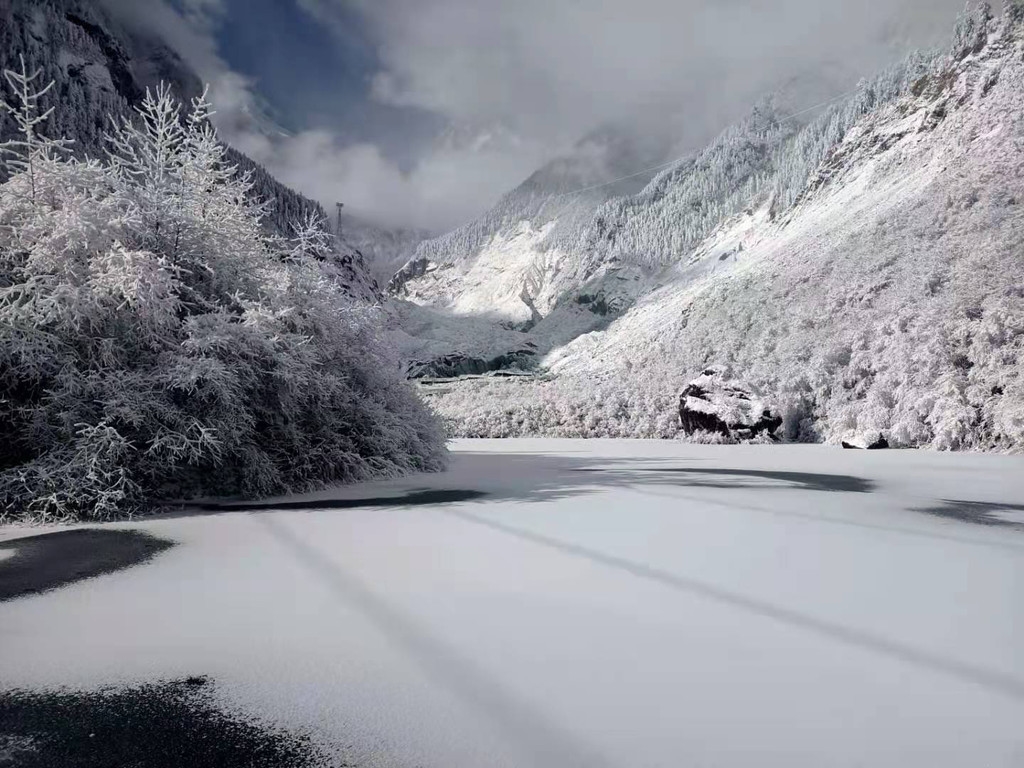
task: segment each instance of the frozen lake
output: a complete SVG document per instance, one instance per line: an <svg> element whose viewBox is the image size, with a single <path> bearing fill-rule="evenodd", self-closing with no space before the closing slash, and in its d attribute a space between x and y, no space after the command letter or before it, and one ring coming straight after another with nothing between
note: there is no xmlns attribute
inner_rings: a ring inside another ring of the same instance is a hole
<svg viewBox="0 0 1024 768"><path fill-rule="evenodd" d="M119 524L181 542L148 563L35 596L0 603L0 687L93 686L209 674L225 704L291 727L307 728L359 766L552 766L963 767L1024 766L1024 457L854 451L812 446L695 446L672 442L512 440L456 442L450 473L345 488L256 509ZM39 531L4 529L1 540Z"/></svg>

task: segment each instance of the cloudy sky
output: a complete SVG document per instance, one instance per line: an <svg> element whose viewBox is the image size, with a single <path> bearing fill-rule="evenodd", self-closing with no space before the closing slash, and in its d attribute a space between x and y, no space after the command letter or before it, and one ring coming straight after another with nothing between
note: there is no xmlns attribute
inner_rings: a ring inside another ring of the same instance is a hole
<svg viewBox="0 0 1024 768"><path fill-rule="evenodd" d="M719 131L767 90L786 86L797 107L841 91L914 47L930 45L948 32L964 0L502 0L104 0L130 20L156 29L211 83L224 137L261 161L288 184L324 202L345 201L350 209L385 225L445 230L473 217L542 164L600 125L613 121L648 126L671 119L673 129L698 140Z"/></svg>

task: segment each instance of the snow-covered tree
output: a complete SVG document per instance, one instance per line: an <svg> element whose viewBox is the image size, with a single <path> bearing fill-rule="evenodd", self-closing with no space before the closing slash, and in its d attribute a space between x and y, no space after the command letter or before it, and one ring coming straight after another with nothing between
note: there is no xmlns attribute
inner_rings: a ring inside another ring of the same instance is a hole
<svg viewBox="0 0 1024 768"><path fill-rule="evenodd" d="M443 466L444 452L440 427L409 386L376 332L375 309L353 303L332 278L328 237L315 217L301 224L292 239L269 237L260 223L265 208L251 195L251 181L230 165L209 121L210 106L198 97L185 118L166 87L146 95L136 120L121 120L111 127L107 162L62 156L58 143L35 134L44 89L25 71L9 75L18 97L4 105L21 127L23 138L7 146L9 178L0 188L0 433L0 518L29 517L40 520L110 517L166 500L219 495L262 495Z"/></svg>

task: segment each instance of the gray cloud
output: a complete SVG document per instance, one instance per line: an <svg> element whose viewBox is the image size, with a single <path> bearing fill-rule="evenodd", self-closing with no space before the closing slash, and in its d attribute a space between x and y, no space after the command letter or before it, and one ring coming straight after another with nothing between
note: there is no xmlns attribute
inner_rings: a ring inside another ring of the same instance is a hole
<svg viewBox="0 0 1024 768"><path fill-rule="evenodd" d="M926 43L951 25L964 0L890 0L874 3L853 0L531 0L359 0L381 39L382 70L375 81L375 97L434 110L456 120L499 121L547 140L577 136L595 124L653 104L697 105L720 112L744 107L765 90L789 78L825 70L835 79L855 80L918 43Z"/></svg>
<svg viewBox="0 0 1024 768"><path fill-rule="evenodd" d="M766 90L788 85L794 105L806 104L842 90L913 48L943 39L964 0L892 0L865 4L862 0L296 0L297 7L331 31L339 47L351 43L353 10L362 16L380 58L377 72L366 85L366 99L435 113L451 130L431 142L421 143L412 162L401 167L372 141L346 144L326 129L271 139L253 116L256 111L251 82L232 74L216 53L213 31L218 23L231 24L218 0L191 0L174 21L160 19L161 28L173 28L172 39L214 84L226 137L267 165L287 183L323 201L345 200L352 210L382 223L446 229L479 213L500 195L596 126L609 121L672 122L681 139L704 139L746 110ZM333 77L335 73L317 72L310 77ZM130 6L133 0L107 0Z"/></svg>
<svg viewBox="0 0 1024 768"><path fill-rule="evenodd" d="M336 201L345 201L348 210L383 226L413 227L438 232L459 225L469 216L481 211L500 194L519 181L545 159L546 154L540 145L507 147L436 147L420 156L411 170L403 171L376 146L368 143L339 146L335 137L326 131L314 130L300 133L283 140L269 141L259 135L237 134L233 138L239 147L272 170L281 181L330 206Z"/></svg>
<svg viewBox="0 0 1024 768"><path fill-rule="evenodd" d="M249 117L257 100L253 91L253 84L246 78L231 70L219 53L215 35L218 25L226 22L226 9L223 0L181 0L179 6L173 6L164 0L100 0L118 19L130 26L155 34L178 53L210 88L210 99L216 106L219 124L232 138L251 139L245 135L252 121Z"/></svg>

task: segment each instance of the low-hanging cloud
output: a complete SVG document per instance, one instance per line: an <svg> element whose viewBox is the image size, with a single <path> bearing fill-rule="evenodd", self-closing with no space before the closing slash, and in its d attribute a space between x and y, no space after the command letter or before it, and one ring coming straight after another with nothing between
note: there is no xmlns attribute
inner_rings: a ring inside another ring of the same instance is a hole
<svg viewBox="0 0 1024 768"><path fill-rule="evenodd" d="M269 137L252 119L256 102L251 83L233 73L211 47L215 25L233 23L219 0L191 0L183 4L172 39L216 86L225 137L250 153L290 185L326 203L343 199L351 210L385 224L447 229L477 214L538 166L602 123L673 121L673 129L692 139L706 138L736 117L765 91L787 86L796 105L839 92L915 47L934 44L948 32L964 0L888 0L880 4L851 0L295 0L297 13L304 13L330 31L338 46L351 44L351 16L358 13L378 55L376 71L365 83L365 99L393 106L397 121L405 109L432 114L449 130L425 143L410 120L410 139L418 148L413 158L400 159L372 140L349 141L327 128ZM316 72L309 77L341 77L344 73ZM145 0L169 12L164 0ZM129 6L135 0L107 0Z"/></svg>
<svg viewBox="0 0 1024 768"><path fill-rule="evenodd" d="M374 82L375 97L439 112L457 121L501 121L521 131L548 137L574 138L601 122L653 105L685 106L692 101L714 111L734 110L788 79L824 72L837 79L871 75L879 65L906 52L914 44L928 43L950 27L964 0L888 0L879 4L856 0L509 0L358 0L380 38L383 68ZM321 4L347 4L352 0L315 0Z"/></svg>
<svg viewBox="0 0 1024 768"><path fill-rule="evenodd" d="M463 148L436 148L420 157L411 169L403 171L395 161L386 157L377 146L367 143L339 146L335 137L327 131L313 129L276 141L238 136L240 148L271 169L281 181L332 207L332 201L344 201L348 210L379 225L439 232L455 227L521 178L545 158L542 147L512 151ZM504 180L504 190L495 180Z"/></svg>

